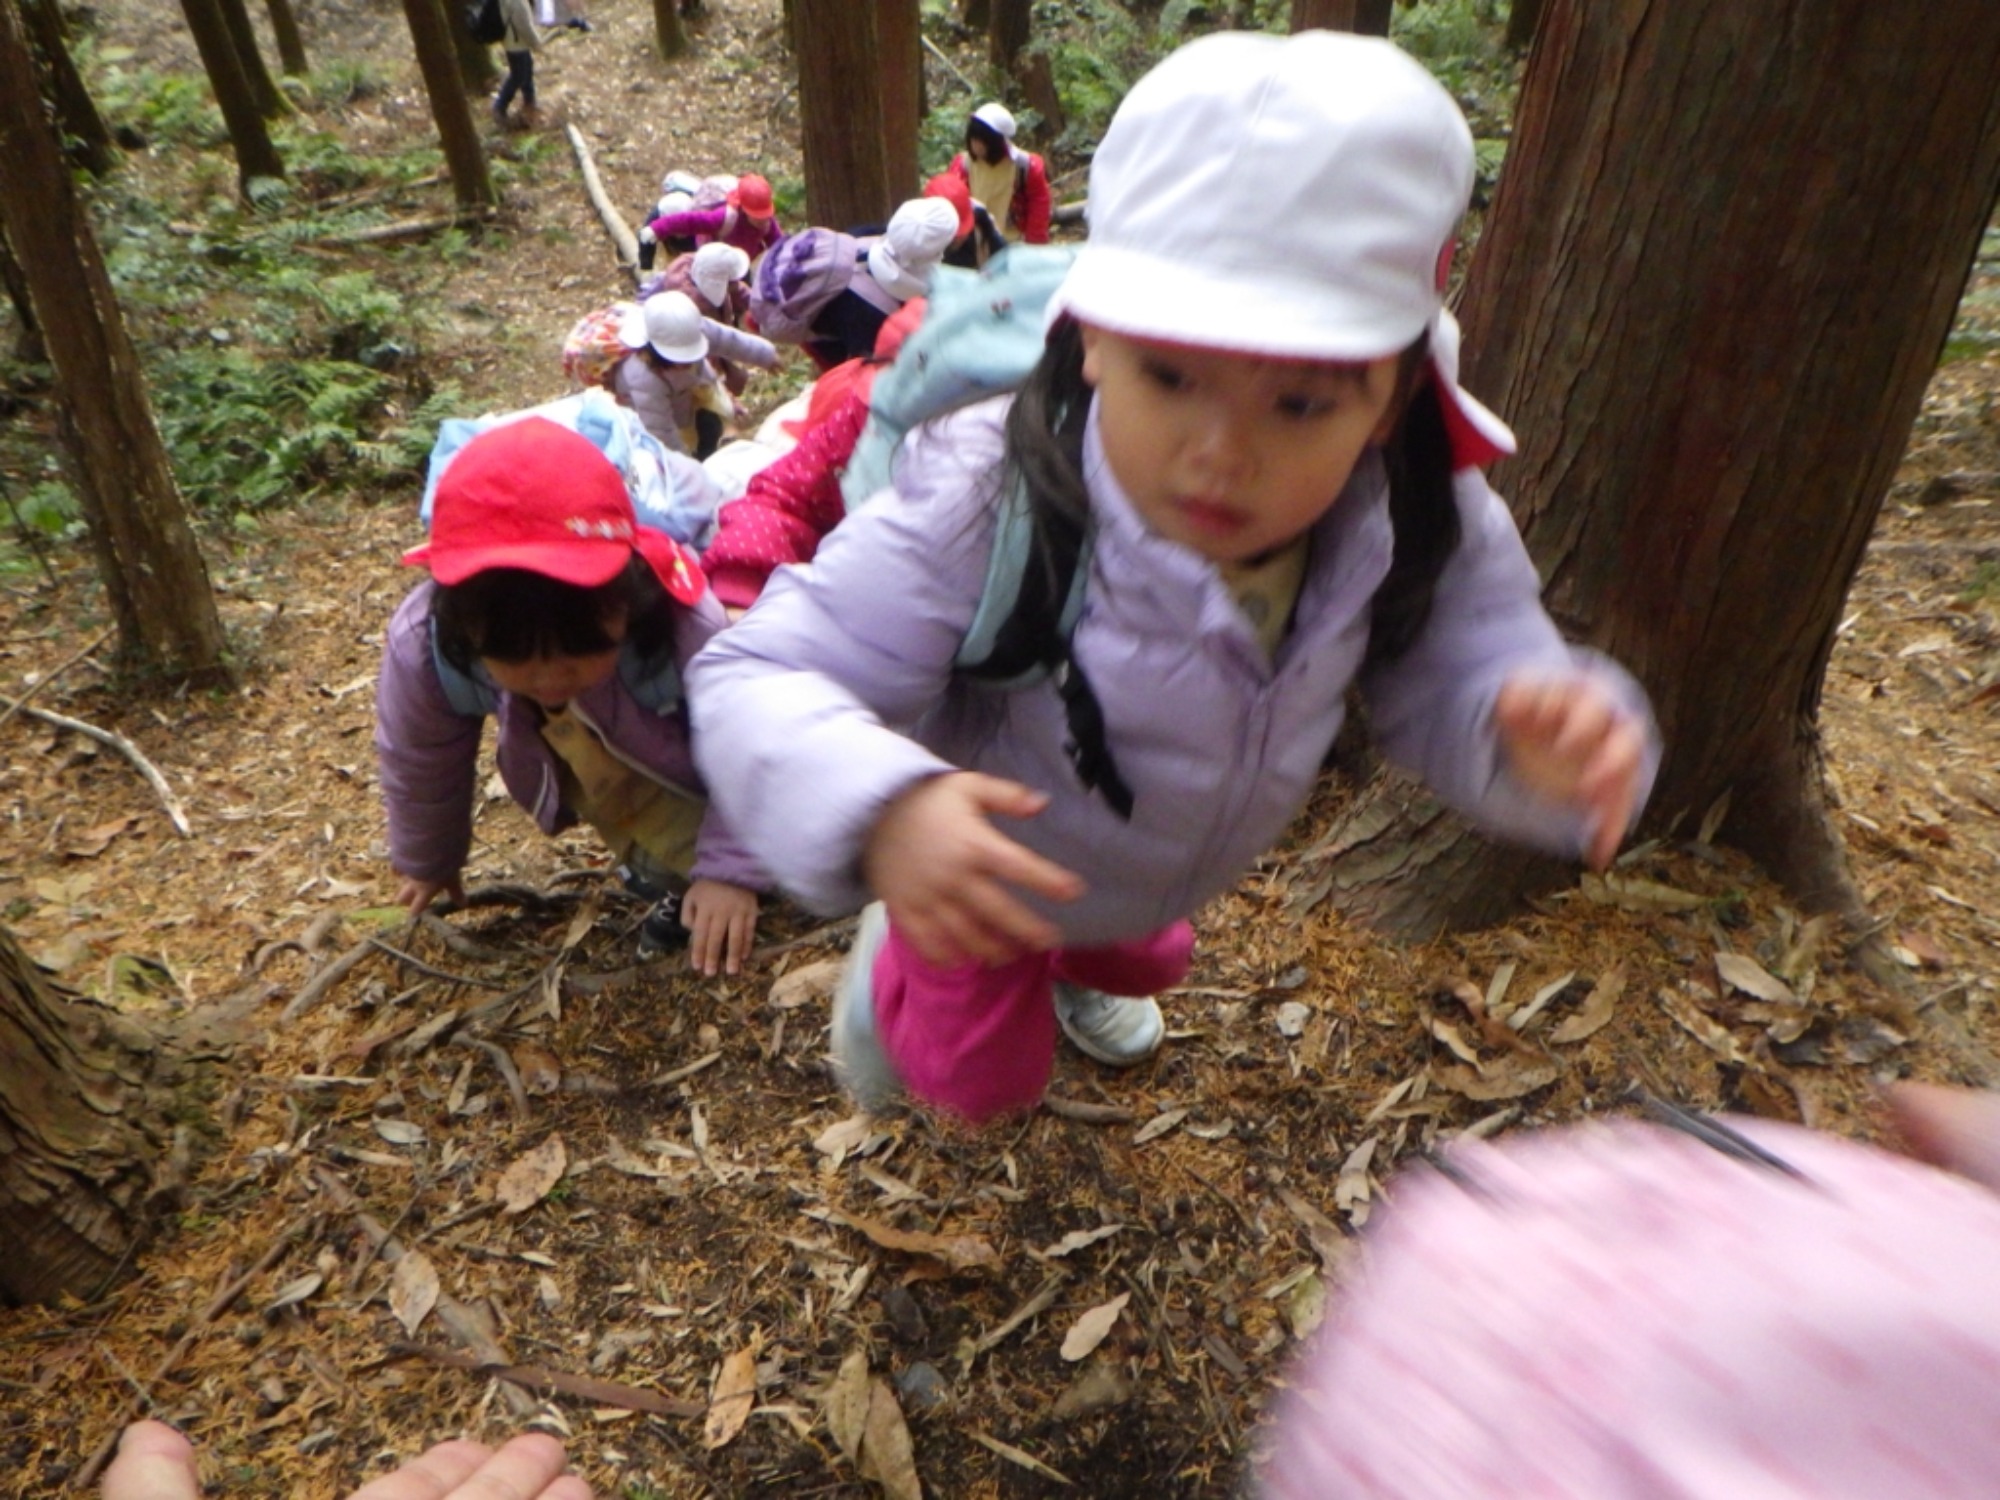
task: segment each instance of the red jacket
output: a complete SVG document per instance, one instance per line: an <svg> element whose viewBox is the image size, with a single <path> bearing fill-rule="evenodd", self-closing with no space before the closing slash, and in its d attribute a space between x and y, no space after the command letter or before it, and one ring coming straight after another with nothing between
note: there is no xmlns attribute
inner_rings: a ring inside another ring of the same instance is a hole
<svg viewBox="0 0 2000 1500"><path fill-rule="evenodd" d="M1052 198L1044 160L1040 155L1016 149L1013 154L1016 165L1016 187L1009 205L1008 224L1002 228L1015 230L1023 241L1032 244L1047 244L1050 238ZM949 170L965 180L970 189L970 175L965 156L963 151L953 158Z"/></svg>

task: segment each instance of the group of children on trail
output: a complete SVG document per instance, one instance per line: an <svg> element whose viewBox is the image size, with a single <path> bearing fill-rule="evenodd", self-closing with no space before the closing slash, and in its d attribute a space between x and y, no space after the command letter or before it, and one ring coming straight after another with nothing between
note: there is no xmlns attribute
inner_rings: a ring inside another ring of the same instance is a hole
<svg viewBox="0 0 2000 1500"><path fill-rule="evenodd" d="M458 889L483 717L498 718L501 777L544 829L594 825L633 890L663 899L649 933L685 927L697 969L738 971L750 952L760 891L776 887L819 913L862 911L830 1021L838 1078L868 1108L907 1098L975 1122L1034 1107L1048 1081L1059 1029L1104 1063L1141 1063L1165 1035L1156 995L1189 971L1193 914L1279 839L1315 784L1357 686L1382 749L1488 831L1604 867L1644 807L1661 751L1643 690L1613 661L1564 641L1540 603L1536 569L1482 469L1514 446L1507 428L1458 384L1458 328L1442 302L1443 270L1474 179L1471 134L1447 91L1389 42L1328 33L1208 36L1169 57L1130 90L1091 164L1088 238L1060 268L1018 388L961 406L871 448L885 386L914 362L839 364L792 457L768 468L788 489L725 504L706 558L635 511L630 475L584 428L529 414L481 430L435 476L427 568L387 631L377 736L400 899L414 910ZM1458 1166L1413 1190L1399 1237L1285 1402L1270 1494L1990 1494L2000 1313L1978 1266L2000 1243L2000 1204L1795 1130L1670 1138L1635 1126L1453 1153ZM726 325L741 271L727 236L769 217L760 187L743 178L719 219L661 215L653 237L710 236L686 264L702 317ZM1046 177L1013 157L1010 119L988 111L955 173L982 202L1013 172L993 219L1027 233L1046 224ZM669 364L690 363L711 328L655 315L664 290L643 301L633 337ZM1907 1234L1847 1199L1894 1200L1951 1247L1937 1271L1913 1265ZM1854 1319L1853 1285L1895 1265L1898 1322ZM1941 1415L1958 1386L1982 1389L1973 1437ZM924 282L891 220L885 277ZM888 360L915 313L884 319L867 353ZM839 480L887 454L886 481L843 494ZM990 618L995 576L1012 568L1005 618ZM1005 677L967 665L998 654L1020 668ZM1950 1425L1943 1456L1917 1433ZM1917 1369L1927 1339L1950 1356ZM925 200L966 221L949 192Z"/></svg>

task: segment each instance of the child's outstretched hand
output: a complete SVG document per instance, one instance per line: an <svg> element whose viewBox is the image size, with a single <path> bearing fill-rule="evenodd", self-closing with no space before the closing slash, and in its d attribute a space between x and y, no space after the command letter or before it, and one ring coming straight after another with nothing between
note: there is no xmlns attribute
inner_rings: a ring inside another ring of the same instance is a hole
<svg viewBox="0 0 2000 1500"><path fill-rule="evenodd" d="M1619 847L1633 814L1645 744L1644 735L1601 686L1585 678L1514 678L1504 684L1495 702L1495 720L1513 777L1541 796L1582 809L1591 819L1585 858L1594 869L1606 868Z"/></svg>
<svg viewBox="0 0 2000 1500"><path fill-rule="evenodd" d="M396 896L396 903L407 909L412 917L420 915L441 895L455 904L463 904L464 893L460 877L455 875L444 881L421 880L411 877L402 877Z"/></svg>
<svg viewBox="0 0 2000 1500"><path fill-rule="evenodd" d="M1084 892L1081 878L1010 839L993 826L993 817L1028 818L1042 811L1047 795L1008 780L962 771L923 781L890 803L872 828L863 855L863 872L872 890L885 904L898 931L926 961L944 968L969 961L996 964L1051 947L1059 940L1059 930L1020 901L1008 887L1017 887L1056 901L1073 900Z"/></svg>
<svg viewBox="0 0 2000 1500"><path fill-rule="evenodd" d="M691 966L706 976L714 976L721 969L732 975L738 974L752 950L759 907L758 894L746 888L710 879L693 880L681 901L681 922L689 932L689 959Z"/></svg>

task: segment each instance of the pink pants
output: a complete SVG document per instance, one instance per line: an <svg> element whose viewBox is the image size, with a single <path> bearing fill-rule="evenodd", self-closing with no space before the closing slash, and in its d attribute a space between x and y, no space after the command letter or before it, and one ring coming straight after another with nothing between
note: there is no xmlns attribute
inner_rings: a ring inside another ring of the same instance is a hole
<svg viewBox="0 0 2000 1500"><path fill-rule="evenodd" d="M1191 925L1183 920L1140 940L1097 947L1058 949L991 967L973 963L941 968L928 963L902 941L892 921L875 963L872 979L877 1031L884 1049L906 1089L917 1098L977 1122L1006 1112L1032 1109L1039 1102L1052 1070L1057 1027L1053 1004L1053 984L1066 981L1125 997L1147 997L1180 981L1189 970L1193 944Z"/></svg>

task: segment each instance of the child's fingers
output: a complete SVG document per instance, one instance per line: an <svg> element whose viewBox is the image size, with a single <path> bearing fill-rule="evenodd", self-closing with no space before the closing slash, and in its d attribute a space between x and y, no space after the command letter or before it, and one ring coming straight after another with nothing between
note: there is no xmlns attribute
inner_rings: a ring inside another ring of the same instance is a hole
<svg viewBox="0 0 2000 1500"><path fill-rule="evenodd" d="M174 1428L157 1421L141 1421L128 1426L122 1433L115 1458L103 1475L101 1500L200 1500L195 1456L188 1440Z"/></svg>
<svg viewBox="0 0 2000 1500"><path fill-rule="evenodd" d="M468 1440L442 1442L388 1475L374 1481L355 1493L351 1500L442 1500L481 1470L494 1456L485 1445ZM491 1492L495 1500L508 1493L495 1488ZM530 1490L522 1493L532 1496L537 1492Z"/></svg>
<svg viewBox="0 0 2000 1500"><path fill-rule="evenodd" d="M1054 901L1065 902L1075 900L1085 892L1084 881L1073 872L997 832L990 829L990 839L982 853L982 871L993 879Z"/></svg>
<svg viewBox="0 0 2000 1500"><path fill-rule="evenodd" d="M983 813L1019 819L1035 816L1045 808L1049 800L1047 794L1013 781L980 773L962 773L964 791Z"/></svg>
<svg viewBox="0 0 2000 1500"><path fill-rule="evenodd" d="M730 975L740 974L753 949L757 916L757 911L754 905L740 907L732 912L727 927L723 958L725 970Z"/></svg>

